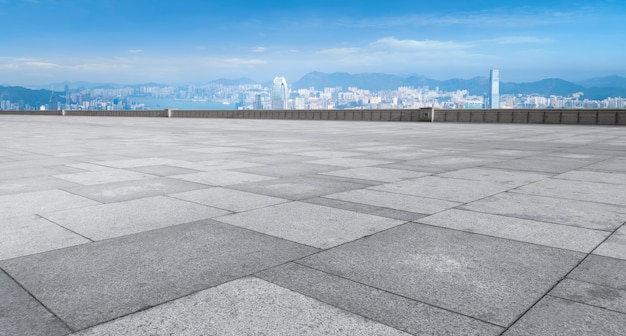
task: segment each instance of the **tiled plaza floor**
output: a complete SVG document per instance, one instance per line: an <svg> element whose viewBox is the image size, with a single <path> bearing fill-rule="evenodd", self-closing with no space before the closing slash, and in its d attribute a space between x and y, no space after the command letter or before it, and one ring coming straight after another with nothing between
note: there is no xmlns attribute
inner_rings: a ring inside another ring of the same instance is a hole
<svg viewBox="0 0 626 336"><path fill-rule="evenodd" d="M12 116L0 116L0 335L583 335L626 335L626 128L593 126L203 119Z"/></svg>

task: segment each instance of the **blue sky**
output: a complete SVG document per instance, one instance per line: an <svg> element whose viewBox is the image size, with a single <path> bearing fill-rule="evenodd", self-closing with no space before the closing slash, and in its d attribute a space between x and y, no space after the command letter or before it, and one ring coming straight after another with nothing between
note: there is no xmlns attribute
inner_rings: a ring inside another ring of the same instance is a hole
<svg viewBox="0 0 626 336"><path fill-rule="evenodd" d="M488 75L489 69L499 68L502 81L524 82L553 77L575 80L612 75L626 76L626 0L585 1L431 1L371 1L242 1L238 0L220 1L181 0L177 1L137 0L0 0L0 84L30 85L79 80L128 84L149 82L182 83L202 83L213 79L247 77L264 82L280 75L293 82L310 71L379 72L395 74L417 74L436 79L463 78Z"/></svg>

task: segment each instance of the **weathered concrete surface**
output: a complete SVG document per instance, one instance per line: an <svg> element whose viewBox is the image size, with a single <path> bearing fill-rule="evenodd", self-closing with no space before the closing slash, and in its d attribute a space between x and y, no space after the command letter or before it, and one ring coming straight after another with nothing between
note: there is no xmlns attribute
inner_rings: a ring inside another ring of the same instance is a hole
<svg viewBox="0 0 626 336"><path fill-rule="evenodd" d="M497 115L483 111L464 123L405 123L340 121L79 117L0 115L0 309L0 334L20 335L113 334L303 334L472 335L619 334L625 323L626 242L626 135L621 128L608 126L536 125L541 113ZM597 120L606 123L607 116L559 113L559 121ZM371 120L408 120L416 116L399 113L367 113ZM355 112L326 114L329 119L359 119ZM302 112L297 118L322 118L321 114ZM452 113L443 116L448 122L463 119ZM253 111L240 114L242 118L257 118ZM544 122L557 122L546 112ZM521 124L492 124L513 121Z"/></svg>

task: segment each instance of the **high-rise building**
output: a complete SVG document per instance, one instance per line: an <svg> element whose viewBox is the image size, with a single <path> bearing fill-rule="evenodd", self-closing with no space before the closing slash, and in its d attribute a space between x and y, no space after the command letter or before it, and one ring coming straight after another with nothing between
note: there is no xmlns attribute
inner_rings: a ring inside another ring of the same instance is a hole
<svg viewBox="0 0 626 336"><path fill-rule="evenodd" d="M490 83L489 104L490 109L500 109L499 84L499 70L493 68L490 72Z"/></svg>
<svg viewBox="0 0 626 336"><path fill-rule="evenodd" d="M287 109L288 93L288 88L286 80L284 77L276 77L273 82L273 85L271 95L271 108L277 110L281 110Z"/></svg>

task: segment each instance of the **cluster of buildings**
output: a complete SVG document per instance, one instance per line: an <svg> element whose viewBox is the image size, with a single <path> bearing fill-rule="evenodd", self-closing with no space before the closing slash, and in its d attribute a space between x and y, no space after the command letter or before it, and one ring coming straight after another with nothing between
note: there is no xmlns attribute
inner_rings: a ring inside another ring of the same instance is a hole
<svg viewBox="0 0 626 336"><path fill-rule="evenodd" d="M414 109L425 107L448 109L519 108L626 108L626 100L620 97L601 100L584 99L583 93L576 93L568 97L512 94L500 95L499 70L495 69L490 72L490 91L484 95L471 95L468 90L444 91L436 87L400 87L394 90L373 91L356 87L335 87L290 89L285 77L276 77L270 87L257 84L228 85L216 83L199 86L138 85L119 88L94 88L71 91L68 86L47 102L40 102L34 105L20 101L0 100L0 110L33 110L37 109L58 110L64 109L75 110L143 110L173 108L182 109L281 109Z"/></svg>

